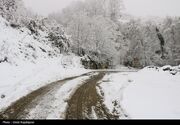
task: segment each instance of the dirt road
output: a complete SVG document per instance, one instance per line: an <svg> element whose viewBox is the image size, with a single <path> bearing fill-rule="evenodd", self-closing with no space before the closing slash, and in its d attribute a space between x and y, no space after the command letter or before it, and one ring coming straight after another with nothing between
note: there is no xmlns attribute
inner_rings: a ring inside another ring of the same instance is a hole
<svg viewBox="0 0 180 125"><path fill-rule="evenodd" d="M17 101L10 106L4 111L0 113L0 119L46 119L49 114L59 109L55 108L54 110L52 106L53 103L56 99L55 95L60 88L65 84L70 81L80 77L86 76L90 76L90 78L83 82L83 85L78 88L74 88L77 89L70 99L68 101L68 106L65 113L65 119L117 119L118 117L119 116L114 116L108 112L107 108L103 105L103 101L101 97L99 95L96 89L97 84L98 86L98 81L99 81L103 78L106 73L107 72L102 71L100 72L94 72L85 74L81 76L69 78L56 82L52 83L33 92ZM32 110L35 109L37 110Z"/></svg>
<svg viewBox="0 0 180 125"><path fill-rule="evenodd" d="M77 77L73 77L69 78L56 82L52 83L37 90L24 97L23 97L14 103L5 110L6 111L0 112L0 119L44 119L47 117L48 113L50 113L51 106L55 98L54 96L55 94L61 87L63 85L67 82L77 78L82 76ZM39 112L35 113L33 118L32 117L28 117L29 113L35 106L39 105ZM90 74L83 74L82 77L83 76L87 76Z"/></svg>
<svg viewBox="0 0 180 125"><path fill-rule="evenodd" d="M102 99L98 94L96 88L96 86L99 80L100 80L104 77L105 73L104 72L100 72L99 75L95 76L94 76L90 79L86 81L84 85L83 85L77 90L68 103L69 105L66 112L66 119L71 119L69 120L76 119L117 119L118 117L111 115L103 104L103 100Z"/></svg>

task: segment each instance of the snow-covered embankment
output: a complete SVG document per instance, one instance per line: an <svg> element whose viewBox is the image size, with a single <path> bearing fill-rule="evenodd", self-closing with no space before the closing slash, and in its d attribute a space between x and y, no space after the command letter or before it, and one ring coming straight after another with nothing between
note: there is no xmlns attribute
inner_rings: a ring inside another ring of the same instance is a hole
<svg viewBox="0 0 180 125"><path fill-rule="evenodd" d="M47 37L49 32L38 30L38 35L31 34L30 30L24 27L19 28L15 28L11 27L9 23L4 19L0 16L0 111L9 106L13 102L35 90L50 83L69 77L76 76L83 74L87 72L83 67L80 62L80 58L70 53L66 55L60 54L58 48L52 46L50 42Z"/></svg>
<svg viewBox="0 0 180 125"><path fill-rule="evenodd" d="M120 116L120 118L124 118L127 116L133 119L169 119L180 118L180 97L179 99L180 93L180 66L174 67L166 66L161 68L157 67L148 67L143 69L138 72L132 73L122 73L112 74L106 75L104 79L100 83L100 87L104 94L104 102L110 111L112 113Z"/></svg>

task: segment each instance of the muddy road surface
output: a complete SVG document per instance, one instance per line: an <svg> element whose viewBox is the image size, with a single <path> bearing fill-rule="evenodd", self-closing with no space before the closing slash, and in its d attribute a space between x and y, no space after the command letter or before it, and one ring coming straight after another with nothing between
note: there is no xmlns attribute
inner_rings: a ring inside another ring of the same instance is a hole
<svg viewBox="0 0 180 125"><path fill-rule="evenodd" d="M73 80L80 77L92 75L89 73L78 76L69 78L52 83L39 89L34 91L27 95L28 96L23 97L15 102L10 106L2 112L0 112L0 119L45 119L48 115L50 113L51 107L52 104L55 99L55 95L58 90L65 84L69 81ZM34 117L29 117L29 114L32 109L36 107L37 106L38 106L38 110L34 114L33 113Z"/></svg>
<svg viewBox="0 0 180 125"><path fill-rule="evenodd" d="M47 118L49 114L58 109L52 109L52 105L53 103L56 99L55 94L60 90L62 86L68 82L77 78L80 78L84 76L88 76L88 77L79 88L74 88L75 90L71 97L67 100L68 105L64 114L65 119L71 120L86 119L118 119L118 116L113 116L115 115L110 114L108 110L103 103L103 99L102 98L98 93L96 88L99 83L98 82L104 77L106 73L110 73L109 72L101 71L96 71L98 72L93 72L81 75L82 76L73 77L52 83L32 92L31 93L15 102L10 106L2 112L0 112L0 119L6 120L11 119L45 119ZM32 110L35 109L37 110Z"/></svg>
<svg viewBox="0 0 180 125"><path fill-rule="evenodd" d="M66 119L72 120L76 120L81 119L79 120L96 119L117 119L118 117L111 114L110 114L104 104L102 99L98 93L96 89L98 82L99 81L104 77L105 73L106 72L101 72L96 76L92 76L91 79L88 80L77 90L69 101L68 103L68 107L66 113Z"/></svg>

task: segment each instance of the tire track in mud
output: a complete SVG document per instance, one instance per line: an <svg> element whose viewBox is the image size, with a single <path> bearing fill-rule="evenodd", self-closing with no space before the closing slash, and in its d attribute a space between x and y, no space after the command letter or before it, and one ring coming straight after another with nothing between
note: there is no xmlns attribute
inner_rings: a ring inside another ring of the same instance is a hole
<svg viewBox="0 0 180 125"><path fill-rule="evenodd" d="M32 119L45 119L45 118L48 114L50 112L47 107L51 110L51 103L54 99L54 95L61 87L63 85L67 82L80 77L85 76L90 76L90 78L85 81L82 86L79 87L72 96L68 102L68 106L65 113L65 119L76 119L118 119L119 117L114 115L110 113L106 107L103 102L103 97L101 97L98 93L96 89L97 84L98 86L98 81L100 81L104 76L107 72L103 71L94 71L78 76L69 78L52 83L40 88L21 98L12 104L2 112L0 112L0 119L4 120L13 119L26 119L26 118L30 119L31 117L28 116L32 109L37 106L41 106L38 112L32 112L36 115L32 117L34 118ZM52 101L47 102L46 99L50 99ZM45 114L42 114L44 110ZM109 72L112 73L117 73L115 72ZM42 112L40 111L43 110Z"/></svg>
<svg viewBox="0 0 180 125"><path fill-rule="evenodd" d="M97 93L96 86L98 82L99 81L104 77L105 73L106 72L99 72L99 74L95 76L90 76L92 77L88 80L78 89L77 90L72 97L68 102L68 106L66 112L66 118L64 119L73 120L78 120L95 119L118 119L118 117L113 115L108 112L108 110L103 103L103 100L101 96ZM95 112L96 118L93 118L93 112ZM93 109L94 111L91 110Z"/></svg>
<svg viewBox="0 0 180 125"><path fill-rule="evenodd" d="M91 73L87 73L80 76L72 77L49 84L34 91L29 94L28 95L21 98L15 102L13 103L7 108L4 111L0 112L0 119L4 120L9 119L25 119L25 116L29 113L31 108L36 107L34 106L38 105L39 101L41 101L41 99L46 97L48 94L50 98L53 98L54 95L52 94L54 93L63 85L67 82L74 79L79 78L77 77L87 76L91 75ZM50 104L51 103L47 104L50 105Z"/></svg>

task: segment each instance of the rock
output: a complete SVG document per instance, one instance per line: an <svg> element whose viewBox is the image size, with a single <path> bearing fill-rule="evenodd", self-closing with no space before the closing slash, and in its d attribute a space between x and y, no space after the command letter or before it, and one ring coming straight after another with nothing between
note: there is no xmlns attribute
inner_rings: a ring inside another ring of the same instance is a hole
<svg viewBox="0 0 180 125"><path fill-rule="evenodd" d="M163 69L163 71L172 71L172 67L170 66L165 66L161 69Z"/></svg>
<svg viewBox="0 0 180 125"><path fill-rule="evenodd" d="M128 82L130 83L134 81L129 79Z"/></svg>
<svg viewBox="0 0 180 125"><path fill-rule="evenodd" d="M147 66L148 69L155 69L157 70L160 69L156 66L152 66L154 65L150 66Z"/></svg>
<svg viewBox="0 0 180 125"><path fill-rule="evenodd" d="M1 96L1 99L5 98L5 95L3 93Z"/></svg>
<svg viewBox="0 0 180 125"><path fill-rule="evenodd" d="M175 75L177 74L177 71L171 71L170 74Z"/></svg>

